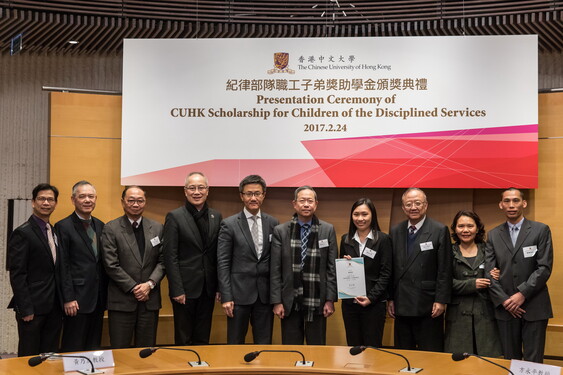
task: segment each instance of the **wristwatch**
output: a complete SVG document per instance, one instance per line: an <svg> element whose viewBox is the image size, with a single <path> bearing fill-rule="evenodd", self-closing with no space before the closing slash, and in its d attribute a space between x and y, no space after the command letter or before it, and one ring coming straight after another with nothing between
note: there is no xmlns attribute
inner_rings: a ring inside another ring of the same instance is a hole
<svg viewBox="0 0 563 375"><path fill-rule="evenodd" d="M150 280L147 281L149 285L151 290L155 288L156 284L154 281Z"/></svg>

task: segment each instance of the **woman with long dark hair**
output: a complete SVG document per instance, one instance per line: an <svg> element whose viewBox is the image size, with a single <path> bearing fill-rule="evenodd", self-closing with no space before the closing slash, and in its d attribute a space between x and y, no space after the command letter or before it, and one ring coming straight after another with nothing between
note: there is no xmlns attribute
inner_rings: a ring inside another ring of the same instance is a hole
<svg viewBox="0 0 563 375"><path fill-rule="evenodd" d="M366 296L359 296L352 299L342 299L342 311L346 334L347 344L351 346L360 346L358 345L381 347L385 321L387 292L392 270L392 248L391 241L388 235L380 231L377 219L377 212L371 200L367 198L361 198L353 204L351 209L349 231L341 237L340 256L347 259L362 257L364 262L366 289Z"/></svg>

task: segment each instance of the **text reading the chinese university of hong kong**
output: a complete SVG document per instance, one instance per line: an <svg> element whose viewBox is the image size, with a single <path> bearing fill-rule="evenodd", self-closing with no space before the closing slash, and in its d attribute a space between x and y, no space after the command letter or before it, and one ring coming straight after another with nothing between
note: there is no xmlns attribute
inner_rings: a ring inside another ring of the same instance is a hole
<svg viewBox="0 0 563 375"><path fill-rule="evenodd" d="M249 103L250 108L240 108L236 106L227 108L215 107L176 107L170 109L170 116L174 118L255 118L265 120L272 118L291 118L314 119L303 123L303 132L346 132L351 129L350 118L381 118L407 120L415 118L464 118L487 117L487 109L461 108L453 108L434 106L426 108L400 106L400 97L408 92L423 94L428 91L428 80L424 78L385 78L371 79L358 78L351 79L227 79L225 90L234 94L255 92L253 103ZM336 119L329 122L322 120L327 118Z"/></svg>

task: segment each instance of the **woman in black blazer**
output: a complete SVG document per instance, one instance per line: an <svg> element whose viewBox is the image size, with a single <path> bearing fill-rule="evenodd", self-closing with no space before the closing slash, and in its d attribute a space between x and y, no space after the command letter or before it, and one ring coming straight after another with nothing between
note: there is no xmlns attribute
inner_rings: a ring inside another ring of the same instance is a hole
<svg viewBox="0 0 563 375"><path fill-rule="evenodd" d="M364 261L366 288L367 296L359 296L352 299L343 299L342 306L342 313L345 326L347 342L348 346L381 346L385 321L386 311L387 288L391 278L392 266L392 245L389 236L379 230L376 210L371 200L367 198L361 198L353 204L350 217L349 232L341 237L340 256L347 259L362 257Z"/></svg>

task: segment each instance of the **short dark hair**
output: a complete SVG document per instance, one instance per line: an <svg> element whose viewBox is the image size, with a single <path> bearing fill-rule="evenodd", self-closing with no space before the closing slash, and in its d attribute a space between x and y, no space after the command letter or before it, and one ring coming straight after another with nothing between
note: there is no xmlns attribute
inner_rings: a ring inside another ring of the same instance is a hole
<svg viewBox="0 0 563 375"><path fill-rule="evenodd" d="M512 191L518 191L520 193L522 201L523 200L525 200L525 197L523 191L517 188L513 187L509 187L501 192L501 201L503 198L503 196L505 192Z"/></svg>
<svg viewBox="0 0 563 375"><path fill-rule="evenodd" d="M37 196L40 191L49 190L53 191L55 199L56 202L58 199L59 194L59 190L54 186L47 183L39 183L32 191L32 199L36 201Z"/></svg>
<svg viewBox="0 0 563 375"><path fill-rule="evenodd" d="M353 213L356 208L362 205L367 205L371 213L372 217L370 226L372 230L376 232L379 231L379 226L378 222L376 209L372 201L368 198L360 198L353 204L350 213L350 219L348 235L348 242L351 243L356 231L356 227L353 221Z"/></svg>
<svg viewBox="0 0 563 375"><path fill-rule="evenodd" d="M314 193L315 201L317 201L317 195L315 191L311 186L305 185L304 186L298 187L295 191L294 196L294 200L297 201L298 193L304 190L310 190Z"/></svg>
<svg viewBox="0 0 563 375"><path fill-rule="evenodd" d="M463 216L467 216L475 221L477 229L477 231L475 239L475 243L485 243L485 230L484 225L481 220L479 216L475 212L467 210L460 210L454 217L451 227L452 232L451 236L455 243L458 244L461 242L459 238L456 233L456 228L458 220Z"/></svg>
<svg viewBox="0 0 563 375"><path fill-rule="evenodd" d="M257 175L250 175L246 177L240 182L239 187L239 192L242 193L244 189L244 185L245 186L249 184L259 184L262 186L263 192L266 192L267 186L265 181L261 176Z"/></svg>
<svg viewBox="0 0 563 375"><path fill-rule="evenodd" d="M130 186L125 186L123 191L122 192L121 199L124 199L126 194L129 189L134 188L140 189L145 195L146 197L146 192L141 186L135 185L128 185Z"/></svg>

